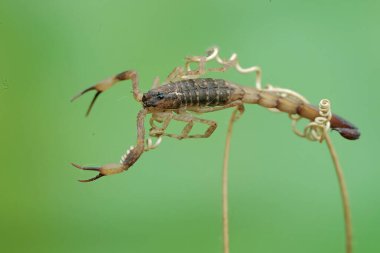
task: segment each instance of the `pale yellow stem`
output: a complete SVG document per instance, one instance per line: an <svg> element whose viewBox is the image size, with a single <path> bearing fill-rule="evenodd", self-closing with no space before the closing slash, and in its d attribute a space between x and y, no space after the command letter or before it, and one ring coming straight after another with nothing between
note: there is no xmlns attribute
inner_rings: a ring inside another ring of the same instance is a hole
<svg viewBox="0 0 380 253"><path fill-rule="evenodd" d="M229 123L227 132L225 148L224 157L223 167L222 182L222 195L223 217L223 235L224 253L228 253L230 252L229 241L229 235L228 212L228 166L230 147L230 143L232 134L233 124L236 118L237 110L235 110L232 114Z"/></svg>
<svg viewBox="0 0 380 253"><path fill-rule="evenodd" d="M326 133L324 137L325 139L332 158L338 179L342 201L344 214L345 229L346 241L346 253L351 253L353 252L352 245L352 230L351 215L350 211L348 194L343 174L343 172L340 165L337 154L334 148L330 138L328 134Z"/></svg>

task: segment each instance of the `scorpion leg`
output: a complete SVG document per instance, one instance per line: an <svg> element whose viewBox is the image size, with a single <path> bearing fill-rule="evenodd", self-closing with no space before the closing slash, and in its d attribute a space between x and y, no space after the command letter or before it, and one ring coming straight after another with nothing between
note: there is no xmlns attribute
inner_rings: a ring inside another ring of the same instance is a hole
<svg viewBox="0 0 380 253"><path fill-rule="evenodd" d="M172 118L173 113L153 113L152 117L151 117L149 123L150 121L151 128L149 132L150 137L156 137L158 138L154 144L151 138L146 139L146 144L145 151L148 151L157 148L158 146L162 141L162 134L169 124ZM158 126L154 123L157 122L162 123L161 127Z"/></svg>
<svg viewBox="0 0 380 253"><path fill-rule="evenodd" d="M182 78L185 74L185 72L183 68L183 67L178 66L180 67L175 67L172 71L167 77L165 81L165 83L173 82L177 80Z"/></svg>
<svg viewBox="0 0 380 253"><path fill-rule="evenodd" d="M206 51L206 56L189 56L185 58L186 62L185 63L185 68L188 75L192 77L195 76L197 77L204 74L208 71L206 68L205 63L214 59L217 57L218 53L218 48L216 47L212 47ZM191 63L197 63L199 68L195 70L191 70Z"/></svg>
<svg viewBox="0 0 380 253"><path fill-rule="evenodd" d="M160 80L158 75L154 80L152 85L151 89L157 88L160 84Z"/></svg>
<svg viewBox="0 0 380 253"><path fill-rule="evenodd" d="M197 77L204 74L208 72L224 72L233 67L240 73L246 74L247 73L255 72L256 76L256 80L255 81L257 88L261 89L261 79L262 73L260 67L254 66L246 68L242 68L239 63L237 58L237 54L232 54L230 58L227 60L222 59L219 55L219 51L218 47L213 47L208 49L205 56L194 56L186 57L186 62L185 64L186 72L182 73L181 78L185 79ZM215 60L223 66L216 68L206 68L205 63L210 61ZM191 70L190 65L192 63L198 63L198 69L194 70Z"/></svg>
<svg viewBox="0 0 380 253"><path fill-rule="evenodd" d="M244 74L248 73L255 72L256 76L256 80L255 81L257 88L261 88L261 80L262 72L260 67L256 66L254 66L246 68L242 68L239 63L237 58L237 54L233 53L229 59L225 60L220 57L218 53L218 49L219 48L215 47L209 50L211 55L215 55L214 59L220 64L222 65L221 67L217 68L209 68L208 71L211 72L224 72L230 68L234 68L240 73Z"/></svg>
<svg viewBox="0 0 380 253"><path fill-rule="evenodd" d="M152 127L150 130L150 136L155 137L166 136L179 139L190 138L207 138L213 133L217 126L216 122L209 120L201 119L194 116L189 113L182 113L178 114L170 113L155 113L150 120L150 123ZM228 108L235 107L239 114L236 115L235 119L237 120L244 112L244 107L242 101L235 101L235 102L222 106L218 107L202 108L194 109L190 110L197 113L203 113L216 111L221 110ZM176 134L165 133L165 131L169 125L172 120L187 122L187 124L182 131L180 135ZM193 135L189 135L190 132L195 122L197 122L209 125L209 127L204 134ZM155 121L162 123L161 127L154 124Z"/></svg>
<svg viewBox="0 0 380 253"><path fill-rule="evenodd" d="M83 167L79 165L72 163L72 165L79 169L83 170L87 170L96 171L100 173L96 176L86 180L78 180L81 182L90 182L100 178L101 177L120 173L125 171L129 169L139 158L144 151L144 138L145 134L144 121L147 111L143 109L139 111L137 119L137 142L136 146L131 146L129 150L123 155L119 164L110 164L104 165L100 167Z"/></svg>
<svg viewBox="0 0 380 253"><path fill-rule="evenodd" d="M152 137L160 137L164 132L168 126L174 115L172 112L168 112L170 113L154 113L151 118L150 121L151 128L149 134ZM158 122L163 124L161 126L157 126L154 122Z"/></svg>
<svg viewBox="0 0 380 253"><path fill-rule="evenodd" d="M205 63L215 58L217 54L217 49L213 48L206 52L207 56L189 56L185 58L185 68L181 67L178 67L174 68L172 72L170 73L165 81L166 83L183 79L197 78L202 75L206 73ZM198 66L198 68L194 70L191 70L190 64L195 62Z"/></svg>
<svg viewBox="0 0 380 253"><path fill-rule="evenodd" d="M217 123L215 121L198 118L194 116L189 113L182 113L177 115L173 114L172 117L173 120L185 122L187 123L180 135L162 132L161 135L170 137L178 139L193 138L207 138L214 132L217 127ZM194 122L202 123L210 126L208 128L204 133L205 134L189 135L189 134L194 124Z"/></svg>
<svg viewBox="0 0 380 253"><path fill-rule="evenodd" d="M206 56L189 56L185 57L185 67L178 67L174 68L172 72L167 76L166 82L176 81L179 80L184 79L197 78L202 75L203 75L207 72L211 71L216 72L223 72L228 69L226 66L220 68L206 69L205 63L214 59L218 57L220 59L218 55L218 47L212 47L206 51ZM191 66L192 62L193 63L197 64L197 68L192 71Z"/></svg>
<svg viewBox="0 0 380 253"><path fill-rule="evenodd" d="M93 90L97 91L87 111L86 116L88 116L97 98L100 94L108 89L118 82L120 81L127 80L132 80L133 91L134 97L138 102L141 102L142 96L142 94L139 89L138 84L138 76L137 72L132 70L128 70L121 73L112 77L106 79L84 90L74 97L73 97L71 101L73 101L89 91Z"/></svg>

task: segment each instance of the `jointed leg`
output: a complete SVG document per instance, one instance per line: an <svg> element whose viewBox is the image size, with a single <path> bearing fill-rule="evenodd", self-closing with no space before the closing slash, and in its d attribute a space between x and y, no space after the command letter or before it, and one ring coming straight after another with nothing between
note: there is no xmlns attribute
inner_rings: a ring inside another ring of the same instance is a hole
<svg viewBox="0 0 380 253"><path fill-rule="evenodd" d="M150 120L151 129L150 130L149 135L153 137L167 136L179 139L190 138L207 138L213 133L217 126L215 122L210 120L201 119L196 117L189 113L185 113L175 114L171 112L169 113L157 113L153 114ZM233 114L236 115L233 120L237 120L244 112L244 107L241 101L235 101L235 102L228 104L224 106L217 107L203 108L194 109L191 111L198 113L202 113L216 111L232 107L235 107L237 112ZM165 133L165 131L169 125L172 120L187 122L187 124L182 131L181 135ZM209 127L204 134L193 135L189 135L190 132L195 122L197 122L209 125ZM156 126L155 122L163 123L161 126Z"/></svg>
<svg viewBox="0 0 380 253"><path fill-rule="evenodd" d="M209 120L201 119L194 116L190 114L186 113L187 114L172 114L172 115L165 125L163 123L163 127L164 128L158 129L160 135L165 136L166 136L178 139L191 138L207 138L213 133L217 126L216 122ZM165 130L171 120L181 121L187 123L183 130L182 130L181 134L175 134L165 133L164 129ZM189 135L190 132L193 126L195 122L197 122L209 125L208 129L203 134ZM153 132L151 128L151 135L155 131L157 131L157 129L152 129L154 130Z"/></svg>
<svg viewBox="0 0 380 253"><path fill-rule="evenodd" d="M160 80L158 75L154 80L152 85L151 89L157 88L160 84Z"/></svg>
<svg viewBox="0 0 380 253"><path fill-rule="evenodd" d="M173 82L178 80L180 79L184 79L181 77L185 76L185 72L183 67L179 66L180 67L175 67L171 73L169 73L169 74L165 80L165 83Z"/></svg>
<svg viewBox="0 0 380 253"><path fill-rule="evenodd" d="M202 75L206 73L205 64L206 62L210 60L209 57L199 56L193 56L189 57L186 57L185 68L181 67L182 66L176 67L175 67L171 73L170 73L165 81L166 83L171 82L177 81L183 79L197 78ZM190 65L191 63L196 63L199 67L195 70L191 70Z"/></svg>
<svg viewBox="0 0 380 253"><path fill-rule="evenodd" d="M209 50L206 52L208 56L189 56L185 58L185 68L181 67L182 66L176 67L175 67L171 73L170 73L165 81L166 83L183 79L197 78L202 75L206 73L205 63L215 58L216 54L217 56L217 51L215 52ZM199 67L195 70L191 70L190 63L196 63Z"/></svg>
<svg viewBox="0 0 380 253"><path fill-rule="evenodd" d="M146 144L145 151L148 151L154 149L158 147L162 141L162 134L169 124L172 117L173 113L154 113L150 119L149 124L150 122L151 128L148 134L152 137L156 137L158 138L154 144L151 138L146 139ZM157 122L162 123L161 127L158 126L154 123Z"/></svg>
<svg viewBox="0 0 380 253"><path fill-rule="evenodd" d="M229 69L233 67L234 68L239 72L244 74L247 73L255 72L256 74L256 79L255 83L258 88L261 88L261 71L260 67L256 66L254 66L247 68L242 68L239 63L237 58L237 54L232 54L230 58L227 60L222 59L219 55L219 50L217 47L213 47L207 51L208 56L206 61L209 61L215 59L218 63L222 65L221 67L217 68L210 68L206 70L209 72L224 72ZM192 58L189 59L192 61L201 61L201 59L196 57Z"/></svg>
<svg viewBox="0 0 380 253"><path fill-rule="evenodd" d="M149 134L150 136L155 137L160 137L164 132L165 131L174 115L172 112L168 112L170 113L154 113L151 118L150 121L151 128ZM160 126L158 126L154 123L157 122L162 123L162 125Z"/></svg>
<svg viewBox="0 0 380 253"><path fill-rule="evenodd" d="M162 137L160 135L155 142L154 144L151 138L148 138L146 141L146 148L145 146L144 151L148 151L156 148L160 145L162 141Z"/></svg>
<svg viewBox="0 0 380 253"><path fill-rule="evenodd" d="M97 84L90 87L81 92L70 100L73 101L79 97L87 92L92 90L96 90L97 91L87 111L86 116L88 116L97 98L100 94L108 89L118 82L120 81L127 80L132 80L132 84L134 97L138 102L141 102L142 96L142 94L139 89L138 84L138 75L136 71L130 70L129 71L125 71L119 74L112 77L106 79L102 81Z"/></svg>
<svg viewBox="0 0 380 253"><path fill-rule="evenodd" d="M162 135L179 139L192 138L208 138L214 132L217 127L217 123L215 121L203 119L194 116L191 114L187 113L185 114L181 114L175 115L174 113L170 120L173 120L187 122L187 124L182 131L180 135L162 132ZM212 108L216 111L230 107L236 107L233 113L233 121L238 120L244 112L245 108L244 108L243 104L231 104L233 105L228 105L223 108ZM209 125L208 129L202 134L189 135L189 134L193 127L194 123L198 123L196 122ZM205 112L207 111L201 109L197 112ZM213 111L212 110L208 110L207 112ZM166 128L168 124L164 127ZM206 109L212 109L208 108Z"/></svg>
<svg viewBox="0 0 380 253"><path fill-rule="evenodd" d="M196 78L208 72L223 72L233 67L239 72L244 74L254 72L256 73L256 79L255 81L257 88L261 89L261 71L260 67L256 66L251 67L247 68L242 68L237 60L237 56L234 52L228 60L222 59L219 55L219 50L216 46L206 51L206 56L192 56L186 57L185 68L179 67L175 68L172 72L168 77L167 81L175 81L179 79L183 79ZM206 68L205 63L210 61L215 60L223 66L216 68ZM190 66L192 62L198 64L198 69L192 70Z"/></svg>
<svg viewBox="0 0 380 253"><path fill-rule="evenodd" d="M217 123L215 121L197 118L190 114L186 114L188 115L175 115L175 120L188 122L188 123L183 130L180 136L176 137L179 139L188 138L208 138L214 132L217 127ZM202 134L189 135L190 132L193 126L194 121L195 122L201 123L209 125L208 129Z"/></svg>

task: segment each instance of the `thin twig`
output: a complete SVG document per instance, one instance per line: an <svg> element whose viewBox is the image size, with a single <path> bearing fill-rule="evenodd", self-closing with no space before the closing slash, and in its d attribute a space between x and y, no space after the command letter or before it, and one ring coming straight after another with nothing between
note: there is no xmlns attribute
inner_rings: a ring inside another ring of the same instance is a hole
<svg viewBox="0 0 380 253"><path fill-rule="evenodd" d="M342 199L344 214L345 227L346 241L346 253L352 253L352 230L351 215L350 211L348 194L343 174L343 172L340 165L337 154L334 148L329 135L326 133L324 137L325 139L332 158L338 179Z"/></svg>
<svg viewBox="0 0 380 253"><path fill-rule="evenodd" d="M222 186L222 195L223 217L223 237L224 249L224 253L229 253L229 237L228 214L228 163L229 159L230 143L232 134L233 124L236 118L237 110L234 110L231 116L229 123L227 132L225 148L223 165Z"/></svg>

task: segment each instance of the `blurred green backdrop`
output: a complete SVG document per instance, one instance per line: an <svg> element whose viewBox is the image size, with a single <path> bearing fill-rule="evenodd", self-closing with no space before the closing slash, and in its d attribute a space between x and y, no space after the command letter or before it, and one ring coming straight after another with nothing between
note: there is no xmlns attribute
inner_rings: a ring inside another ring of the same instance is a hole
<svg viewBox="0 0 380 253"><path fill-rule="evenodd" d="M117 161L127 147L136 143L136 114L140 107L133 99L129 82L118 86L101 96L89 118L83 117L92 96L87 95L74 104L69 102L73 95L100 80L127 69L139 70L142 90L147 92L156 74L163 79L175 66L183 65L185 55L199 55L212 45L220 45L222 56L229 57L232 52L238 53L242 66L260 65L264 72L264 82L298 91L315 104L322 98L330 98L334 111L360 126L363 138L354 142L345 140L333 132L332 137L341 160L349 190L353 216L355 252L380 252L379 191L378 125L380 53L380 1L374 1L168 1L41 1L2 0L0 4L0 139L1 168L0 252L222 252L221 215L221 169L226 129L231 110L202 115L219 123L217 130L210 139L185 140L165 139L158 149L147 153L126 173L102 179L92 184L79 184L76 179L87 178L95 174L74 169L69 163L74 162L84 165L100 165ZM235 125L230 160L230 208L231 252L344 252L344 230L341 203L336 177L325 145L310 142L293 135L287 115L273 113L256 106L247 106L245 116ZM217 76L248 85L252 83L253 76L242 76L232 72Z"/></svg>

